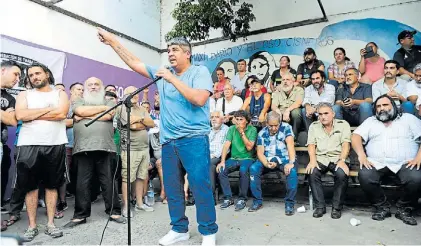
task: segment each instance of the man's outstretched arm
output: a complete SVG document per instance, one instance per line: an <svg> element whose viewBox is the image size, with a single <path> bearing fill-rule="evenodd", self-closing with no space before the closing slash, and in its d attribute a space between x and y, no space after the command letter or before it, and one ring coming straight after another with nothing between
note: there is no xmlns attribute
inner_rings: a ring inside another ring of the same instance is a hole
<svg viewBox="0 0 421 246"><path fill-rule="evenodd" d="M147 70L145 65L139 58L135 56L118 41L116 37L112 34L100 28L98 28L98 36L101 42L112 47L113 49L120 57L131 69L145 77L150 78L150 76Z"/></svg>

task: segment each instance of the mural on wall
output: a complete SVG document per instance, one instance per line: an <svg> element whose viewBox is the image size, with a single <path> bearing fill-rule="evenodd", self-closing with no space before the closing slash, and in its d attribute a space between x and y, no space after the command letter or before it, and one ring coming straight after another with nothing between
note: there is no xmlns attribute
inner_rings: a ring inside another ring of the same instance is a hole
<svg viewBox="0 0 421 246"><path fill-rule="evenodd" d="M326 68L334 61L333 51L337 47L343 47L346 51L347 55L357 66L360 60L360 49L364 48L367 43L372 41L376 42L379 48L377 53L386 59L392 58L394 53L400 46L397 42L397 37L400 32L404 30L414 30L414 28L402 23L393 20L366 18L368 19L348 20L329 25L323 28L318 38L308 37L295 37L257 41L232 47L228 47L211 53L205 53L193 54L193 64L205 65L212 73L213 81L217 81L216 76L216 67L222 66L226 72L226 77L232 79L237 70L236 61L244 58L247 62L247 71L263 80L267 86L269 78L273 71L279 68L279 61L282 55L286 55L290 57L291 61L291 67L297 69L298 65L303 62L303 53L306 48L310 47L314 49L318 59L323 61ZM421 35L419 32L414 36L416 44L421 44Z"/></svg>

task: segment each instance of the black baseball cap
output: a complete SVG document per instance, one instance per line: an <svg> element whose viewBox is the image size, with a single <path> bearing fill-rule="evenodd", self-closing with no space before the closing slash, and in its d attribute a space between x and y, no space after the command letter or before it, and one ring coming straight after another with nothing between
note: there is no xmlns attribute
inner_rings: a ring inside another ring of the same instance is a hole
<svg viewBox="0 0 421 246"><path fill-rule="evenodd" d="M414 30L414 31L405 30L401 32L400 32L398 36L398 44L399 44L401 39L405 39L407 37L412 37L418 32Z"/></svg>
<svg viewBox="0 0 421 246"><path fill-rule="evenodd" d="M262 80L261 82L261 80L256 77L258 76L253 75L251 76L249 76L247 80L251 79L251 80L250 84L257 83L259 83L263 85L264 84Z"/></svg>
<svg viewBox="0 0 421 246"><path fill-rule="evenodd" d="M304 56L308 54L314 54L315 56L315 52L314 49L309 47L310 48L306 48L304 52Z"/></svg>

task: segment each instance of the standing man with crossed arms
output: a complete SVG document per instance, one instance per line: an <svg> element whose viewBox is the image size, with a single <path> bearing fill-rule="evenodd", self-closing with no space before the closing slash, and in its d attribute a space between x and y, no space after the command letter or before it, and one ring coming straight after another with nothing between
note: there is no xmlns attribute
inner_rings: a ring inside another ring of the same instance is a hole
<svg viewBox="0 0 421 246"><path fill-rule="evenodd" d="M217 231L216 216L209 172L210 164L210 151L208 135L210 131L209 121L210 113L208 99L213 90L211 76L207 68L200 66L192 66L191 61L191 45L185 38L175 38L169 41L167 48L168 58L171 68L163 68L157 69L147 65L121 45L115 36L99 28L99 39L105 44L110 45L125 63L136 72L148 78L154 79L158 77L163 77L157 83L161 101L160 138L162 145L162 160L165 190L167 195L172 228L164 237L159 240L159 245L168 245L189 239L188 227L189 221L185 214L185 206L183 190L183 168L186 170L190 187L193 193L197 207L197 216L199 231L203 236L202 245L215 245Z"/></svg>

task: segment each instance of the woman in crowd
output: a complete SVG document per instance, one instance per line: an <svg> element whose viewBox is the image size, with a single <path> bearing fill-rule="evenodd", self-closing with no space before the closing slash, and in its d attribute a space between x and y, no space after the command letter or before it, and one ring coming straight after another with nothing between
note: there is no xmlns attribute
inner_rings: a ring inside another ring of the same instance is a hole
<svg viewBox="0 0 421 246"><path fill-rule="evenodd" d="M362 75L360 81L362 83L366 83L371 84L375 82L384 77L384 67L385 59L378 54L378 48L377 44L373 42L369 42L364 49L360 50L361 59L359 65L359 70Z"/></svg>
<svg viewBox="0 0 421 246"><path fill-rule="evenodd" d="M275 91L276 90L275 86L276 87L275 83L279 81L282 82L282 78L284 74L290 73L294 75L295 78L297 74L297 71L294 69L290 67L290 58L287 56L282 56L280 59L280 68L274 71L271 76L270 81L270 85L271 91Z"/></svg>
<svg viewBox="0 0 421 246"><path fill-rule="evenodd" d="M345 71L349 68L355 68L355 64L347 57L346 58L346 53L344 48L339 47L334 50L334 54L335 62L331 64L328 68L328 75L329 83L335 86L336 90L338 88L339 84L343 84L345 81Z"/></svg>

